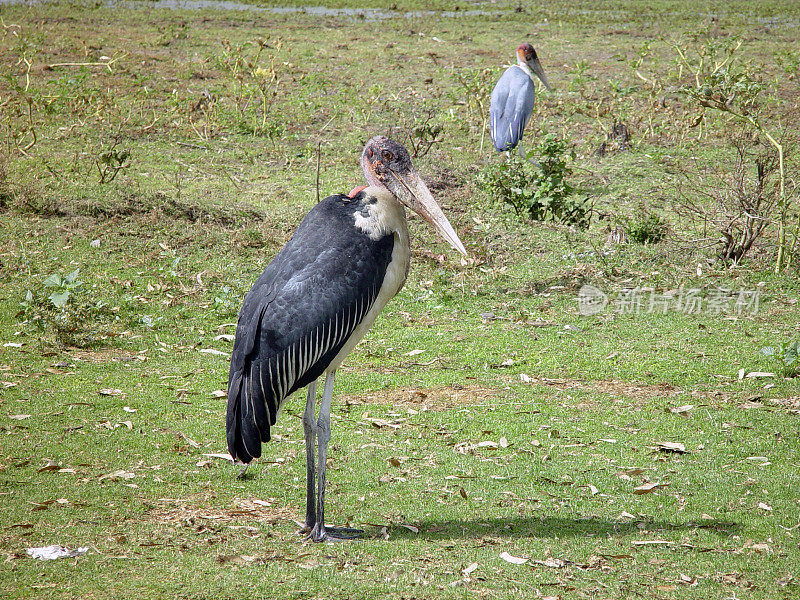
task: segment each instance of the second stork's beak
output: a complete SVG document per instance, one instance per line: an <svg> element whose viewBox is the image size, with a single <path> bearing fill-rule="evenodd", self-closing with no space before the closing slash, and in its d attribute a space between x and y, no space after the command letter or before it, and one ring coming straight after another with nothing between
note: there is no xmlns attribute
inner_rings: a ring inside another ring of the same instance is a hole
<svg viewBox="0 0 800 600"><path fill-rule="evenodd" d="M413 168L404 173L399 173L393 170L389 170L389 174L384 183L400 202L418 214L426 221L434 227L438 233L463 255L467 257L467 252L455 231L423 181Z"/></svg>
<svg viewBox="0 0 800 600"><path fill-rule="evenodd" d="M537 57L533 58L533 59L526 61L528 65L531 69L534 74L540 79L545 88L549 91L552 91L544 71Z"/></svg>

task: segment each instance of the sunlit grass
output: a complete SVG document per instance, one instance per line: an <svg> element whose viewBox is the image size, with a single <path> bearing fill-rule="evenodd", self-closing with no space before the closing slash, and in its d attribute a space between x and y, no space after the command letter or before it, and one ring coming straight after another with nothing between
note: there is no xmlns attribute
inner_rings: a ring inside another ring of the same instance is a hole
<svg viewBox="0 0 800 600"><path fill-rule="evenodd" d="M213 11L153 11L99 8L3 7L3 114L16 127L0 131L0 342L0 494L4 501L0 548L6 555L0 593L10 598L169 597L194 598L529 598L793 598L797 593L800 462L797 379L743 376L781 367L761 351L800 333L797 277L772 273L770 236L738 267L713 262L714 247L700 248L673 205L692 156L705 166L726 160L724 123L697 142L677 96L666 90L663 112L627 63L645 40L655 40L643 74L675 68L667 41L698 26L748 34L748 51L777 79L772 53L794 38L797 9L791 2L709 4L700 17L682 4L542 3L535 8L476 4L493 18L399 15L379 23L348 17ZM337 374L327 512L331 522L365 528L362 542L321 546L304 542L296 523L304 516L305 470L301 395L288 401L264 457L243 480L224 459L224 398L228 369L227 354L242 296L315 201L317 148L320 144L320 195L347 191L361 181L357 154L375 132L403 137L432 110L447 135L416 163L468 247L473 261L465 265L418 218L411 221L414 253L408 282ZM521 222L482 192L475 176L494 156L480 146L483 120L455 72L472 73L471 90L492 82L517 43L533 35L555 92L540 96L529 136L555 132L576 144L576 183L595 199L596 217L588 231ZM220 60L226 38L245 59L268 33L281 88L261 136L247 129L259 115ZM618 301L631 288L664 290L697 288L760 291L759 311L624 311ZM644 207L666 218L671 230L662 244L605 247L608 228L640 214ZM77 270L82 284L70 291L68 325L48 300L47 277ZM634 131L632 149L598 158L594 153L614 119L624 119ZM101 184L97 162L118 136L130 159L111 182ZM52 544L91 548L82 558L46 562L29 559L25 549ZM593 317L579 314L578 292L587 282L609 295L608 309ZM423 7L410 2L374 4L400 13ZM114 60L113 66L51 66ZM504 552L528 561L513 565L499 557ZM785 78L782 93L797 89Z"/></svg>

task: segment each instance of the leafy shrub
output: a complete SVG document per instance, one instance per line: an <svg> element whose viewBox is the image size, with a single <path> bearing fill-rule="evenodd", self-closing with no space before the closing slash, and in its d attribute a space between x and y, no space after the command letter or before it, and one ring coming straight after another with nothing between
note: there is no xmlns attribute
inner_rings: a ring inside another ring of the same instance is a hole
<svg viewBox="0 0 800 600"><path fill-rule="evenodd" d="M630 241L642 244L651 244L660 242L665 237L668 227L666 221L657 215L650 213L646 213L640 218L632 222L627 229L627 236Z"/></svg>
<svg viewBox="0 0 800 600"><path fill-rule="evenodd" d="M518 215L541 221L550 220L583 228L588 227L591 215L591 207L586 199L575 199L577 189L568 181L573 172L571 164L575 157L574 151L569 143L553 134L548 134L542 138L535 152L538 158L538 164L509 153L506 161L490 165L479 177L479 182L487 193L493 198L512 207Z"/></svg>
<svg viewBox="0 0 800 600"><path fill-rule="evenodd" d="M800 340L794 340L782 344L776 347L768 347L762 348L762 353L767 356L773 357L782 363L779 374L785 377L795 377L800 376Z"/></svg>
<svg viewBox="0 0 800 600"><path fill-rule="evenodd" d="M41 288L35 291L29 289L20 303L21 308L16 317L24 320L23 324L33 326L44 335L44 339L59 346L83 348L101 346L112 333L111 324L117 319L117 315L104 302L90 298L82 281L78 280L79 270L67 274L53 273L42 282Z"/></svg>

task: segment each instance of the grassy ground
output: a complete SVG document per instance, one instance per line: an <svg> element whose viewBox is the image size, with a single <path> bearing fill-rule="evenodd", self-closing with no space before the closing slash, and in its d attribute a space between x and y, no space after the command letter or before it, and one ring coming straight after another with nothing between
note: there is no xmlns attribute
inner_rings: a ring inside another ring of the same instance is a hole
<svg viewBox="0 0 800 600"><path fill-rule="evenodd" d="M676 213L675 204L730 160L731 122L709 116L701 132L692 125L697 114L675 90L682 79L670 41L690 46L699 31L716 40L741 35L744 55L773 87L772 122L796 129L797 78L787 71L800 14L792 2L617 3L544 2L540 7L471 3L458 10L486 10L489 15L419 14L417 3L378 3L392 18L238 11L44 6L2 6L0 200L0 493L5 511L0 523L0 594L12 598L376 598L795 598L800 590L800 404L798 384L761 350L800 336L797 270L773 274L774 227L735 268L714 260L716 245L696 242L702 226ZM356 161L365 140L379 132L420 143L429 114L445 136L415 161L472 254L466 265L415 218L413 263L409 280L341 370L337 382L328 497L330 521L366 528L365 541L311 545L295 532L305 510L301 398L290 400L278 424L278 439L243 480L224 459L224 390L236 314L247 289L315 201L318 146L321 195L347 191L362 181ZM481 191L477 176L497 159L483 130L488 91L518 42L533 41L555 91L539 97L530 140L549 131L571 140L576 150L574 183L590 196L598 214L587 231L519 220ZM671 228L664 242L604 247L609 228L633 224L645 211L660 215ZM647 311L651 290L704 289L706 303L698 313ZM587 282L611 296L605 311L592 317L578 313L578 290ZM46 562L30 559L25 549L52 544L90 548L82 557ZM616 120L633 132L630 147L595 156ZM731 290L725 309L714 311L707 302L717 287ZM640 310L625 310L625 289L637 289L645 300ZM759 304L734 309L738 291L759 292ZM774 377L739 377L752 372L776 372ZM528 560L514 565L503 554Z"/></svg>

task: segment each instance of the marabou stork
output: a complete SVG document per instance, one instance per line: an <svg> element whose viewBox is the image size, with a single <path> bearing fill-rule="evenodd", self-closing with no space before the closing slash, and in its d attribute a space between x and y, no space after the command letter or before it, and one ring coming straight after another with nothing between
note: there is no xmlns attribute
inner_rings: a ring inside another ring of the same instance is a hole
<svg viewBox="0 0 800 600"><path fill-rule="evenodd" d="M295 391L307 386L307 399L303 419L307 459L307 504L304 531L315 541L353 539L364 532L346 528L326 528L324 520L325 477L334 378L337 368L369 329L384 306L403 286L409 266L410 245L404 205L430 223L453 247L466 256L464 246L426 186L414 169L406 148L385 136L376 136L366 144L360 160L368 185L356 188L347 195L328 196L311 209L289 241L266 268L247 295L240 311L230 366L226 428L229 451L233 458L246 464L261 455L261 443L270 440L270 430L285 399ZM326 377L318 416L315 420L316 384L324 372ZM315 462L315 436L319 453Z"/></svg>
<svg viewBox="0 0 800 600"><path fill-rule="evenodd" d="M519 156L525 157L521 142L525 128L532 114L535 101L534 73L548 90L551 89L546 76L535 51L531 44L524 43L517 47L517 65L510 66L498 81L491 94L490 108L491 133L494 146L499 152L512 150L519 144Z"/></svg>

